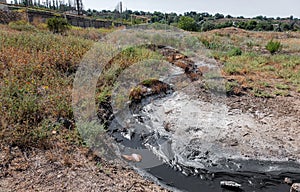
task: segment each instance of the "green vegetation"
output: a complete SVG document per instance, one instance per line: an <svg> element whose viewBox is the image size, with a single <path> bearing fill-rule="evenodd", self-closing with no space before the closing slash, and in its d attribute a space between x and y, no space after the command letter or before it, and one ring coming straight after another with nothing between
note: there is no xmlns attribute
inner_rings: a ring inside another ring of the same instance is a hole
<svg viewBox="0 0 300 192"><path fill-rule="evenodd" d="M271 40L267 43L266 48L271 54L273 54L279 51L280 51L280 50L282 47L281 43L278 41L273 41L273 39Z"/></svg>
<svg viewBox="0 0 300 192"><path fill-rule="evenodd" d="M81 10L81 6L79 9L79 14L86 15L92 19L110 20L114 22L125 23L128 25L136 25L146 23L158 23L176 26L185 30L194 31L209 31L215 29L220 29L230 27L237 27L243 29L257 31L300 31L300 19L292 16L284 18L277 17L276 19L260 15L252 18L245 18L242 16L238 17L234 17L230 15L225 16L221 13L217 13L213 15L206 12L200 13L193 11L183 13L185 14L169 13L165 13L157 11L152 12L125 10L103 10L99 11L90 9L86 10ZM20 1L16 1L13 3L23 8L24 6L40 11L51 10L58 14L62 12L78 10L77 5L72 3L66 3L63 1L47 1L43 3L40 1L31 1L24 0Z"/></svg>
<svg viewBox="0 0 300 192"><path fill-rule="evenodd" d="M227 96L228 95L237 95L241 94L240 86L238 82L236 81L229 81L225 83L225 88Z"/></svg>
<svg viewBox="0 0 300 192"><path fill-rule="evenodd" d="M24 20L20 20L18 21L10 22L9 25L10 28L15 30L22 31L36 31L36 28L32 25L26 21Z"/></svg>
<svg viewBox="0 0 300 192"><path fill-rule="evenodd" d="M75 128L71 104L71 92L74 75L79 63L84 55L100 37L112 31L111 29L84 29L72 27L66 32L66 36L57 35L35 27L23 21L11 22L8 26L2 25L0 29L0 118L0 140L11 145L17 145L22 147L45 146L57 137L64 139L68 142L81 143ZM246 32L238 29L228 28L230 29L201 33L194 33L194 37L183 42L173 41L172 37L164 38L155 35L151 37L163 45L169 44L179 46L192 46L201 42L203 46L210 50L207 55L213 57L223 64L222 75L230 80L222 86L209 81L207 85L211 90L224 91L229 95L241 93L241 89L244 91L259 97L287 96L293 91L300 91L300 59L298 54L300 45L300 35L297 31L288 35L281 33ZM149 59L162 59L161 55L145 47L126 47L108 63L97 85L96 98L97 103L105 102L109 100L116 81L121 72L135 63ZM278 48L276 39L280 39L279 48L283 50L277 54L265 54L265 45L269 42L274 42ZM150 77L143 82L144 86L152 84L156 81ZM59 119L71 122L68 126ZM60 135L51 134L54 131L59 131ZM97 127L94 132L85 134L92 134L99 131ZM62 29L54 30L61 33ZM137 88L136 92L142 91Z"/></svg>
<svg viewBox="0 0 300 192"><path fill-rule="evenodd" d="M191 31L196 31L197 29L196 21L192 18L191 17L183 16L184 17L180 17L178 25L178 27L184 30Z"/></svg>
<svg viewBox="0 0 300 192"><path fill-rule="evenodd" d="M242 54L242 50L240 48L234 47L228 52L228 56L230 57L243 55Z"/></svg>
<svg viewBox="0 0 300 192"><path fill-rule="evenodd" d="M295 50L297 46L300 46L300 42L296 39L300 37L299 32L292 33L289 37L282 33L247 32L229 28L226 30L202 33L198 36L203 45L212 51L207 54L223 64L223 73L230 81L234 80L249 93L259 97L272 97L277 95L288 96L290 93L299 89L300 81L300 75L299 71L300 63L300 58ZM277 50L270 55L266 54L265 46L268 42L272 42L272 49ZM231 90L231 82L227 85L226 90ZM235 30L235 34L231 32ZM279 50L284 50L281 52L277 51ZM280 43L277 39L280 39Z"/></svg>
<svg viewBox="0 0 300 192"><path fill-rule="evenodd" d="M22 148L39 147L51 147L51 141L58 137L64 140L66 139L66 143L73 142L81 142L74 128L71 101L71 95L73 75L83 55L91 48L93 41L71 36L60 36L49 33L41 32L37 30L33 31L23 31L19 32L11 29L5 26L0 26L0 33L0 116L0 142L12 145L16 145ZM52 131L58 131L62 134L53 136ZM62 123L59 119L69 122L69 125Z"/></svg>
<svg viewBox="0 0 300 192"><path fill-rule="evenodd" d="M284 84L277 84L274 86L278 89L283 90L289 90L290 88L288 85Z"/></svg>
<svg viewBox="0 0 300 192"><path fill-rule="evenodd" d="M61 34L65 32L70 29L70 23L69 25L67 20L68 19L66 19L59 17L54 17L47 20L47 25L49 30L54 33L61 33Z"/></svg>
<svg viewBox="0 0 300 192"><path fill-rule="evenodd" d="M96 93L97 103L105 102L110 99L112 90L113 89L118 86L116 82L118 78L122 71L134 64L138 63L145 60L154 59L159 59L157 60L163 59L161 55L142 46L136 47L127 47L125 48L109 62L100 78L98 82ZM118 98L116 103L122 103L131 98L135 95L135 98L139 96L141 92L140 87L135 87L137 88L133 88L131 95L127 98L122 95L126 95L126 93L121 94L116 96ZM147 79L149 80L145 80L145 83L154 83L155 81L151 79ZM143 70L147 70L146 68Z"/></svg>

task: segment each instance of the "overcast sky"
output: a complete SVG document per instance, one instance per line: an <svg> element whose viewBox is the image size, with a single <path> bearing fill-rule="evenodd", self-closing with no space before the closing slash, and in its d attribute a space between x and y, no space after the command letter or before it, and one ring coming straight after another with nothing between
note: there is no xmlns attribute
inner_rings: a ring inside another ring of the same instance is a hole
<svg viewBox="0 0 300 192"><path fill-rule="evenodd" d="M271 17L288 17L292 15L295 17L300 18L300 0L122 0L124 9L136 10L143 11L152 11L171 12L182 13L192 11L203 12L207 12L213 14L217 13L221 13L225 15L229 14L233 16L241 16L252 17L260 15ZM103 10L103 9L110 10L114 10L119 1L120 0L83 0L83 2L85 9L92 8L90 9Z"/></svg>

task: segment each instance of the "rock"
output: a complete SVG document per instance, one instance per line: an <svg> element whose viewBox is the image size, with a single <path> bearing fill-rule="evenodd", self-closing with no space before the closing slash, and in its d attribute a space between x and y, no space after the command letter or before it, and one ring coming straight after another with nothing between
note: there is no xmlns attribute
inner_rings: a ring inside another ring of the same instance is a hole
<svg viewBox="0 0 300 192"><path fill-rule="evenodd" d="M300 183L294 183L291 187L290 192L300 192Z"/></svg>
<svg viewBox="0 0 300 192"><path fill-rule="evenodd" d="M284 179L284 183L288 184L292 184L292 179L287 177Z"/></svg>
<svg viewBox="0 0 300 192"><path fill-rule="evenodd" d="M140 162L142 160L142 156L138 154L133 154L129 155L122 155L123 158L129 161Z"/></svg>
<svg viewBox="0 0 300 192"><path fill-rule="evenodd" d="M233 181L221 181L220 184L222 188L230 189L235 190L240 190L242 186L242 185Z"/></svg>

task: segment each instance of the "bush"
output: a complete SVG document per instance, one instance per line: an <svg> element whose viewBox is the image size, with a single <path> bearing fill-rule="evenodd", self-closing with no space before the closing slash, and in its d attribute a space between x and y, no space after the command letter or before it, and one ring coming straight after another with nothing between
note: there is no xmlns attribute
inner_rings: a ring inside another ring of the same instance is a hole
<svg viewBox="0 0 300 192"><path fill-rule="evenodd" d="M61 34L70 29L70 25L68 23L67 19L62 18L58 17L54 17L47 20L48 29L54 33L61 33Z"/></svg>
<svg viewBox="0 0 300 192"><path fill-rule="evenodd" d="M35 27L26 21L24 20L20 20L18 21L14 21L9 23L9 27L12 29L20 31L35 31L36 29Z"/></svg>
<svg viewBox="0 0 300 192"><path fill-rule="evenodd" d="M193 18L185 16L181 16L183 17L180 17L178 25L178 27L184 30L191 31L196 31L197 29L197 24L195 20Z"/></svg>
<svg viewBox="0 0 300 192"><path fill-rule="evenodd" d="M207 22L204 22L201 26L201 31L205 31L203 32L208 31L215 29L216 27L214 23L206 21Z"/></svg>
<svg viewBox="0 0 300 192"><path fill-rule="evenodd" d="M271 54L277 53L276 52L280 51L280 50L282 47L281 43L277 41L276 41L271 40L267 43L266 48Z"/></svg>

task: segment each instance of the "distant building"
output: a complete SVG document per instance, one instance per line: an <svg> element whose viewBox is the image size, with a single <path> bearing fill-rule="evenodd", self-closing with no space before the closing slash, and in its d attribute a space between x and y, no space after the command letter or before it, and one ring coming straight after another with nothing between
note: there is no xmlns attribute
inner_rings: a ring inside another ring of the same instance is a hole
<svg viewBox="0 0 300 192"><path fill-rule="evenodd" d="M1 3L6 3L6 0L0 0Z"/></svg>

